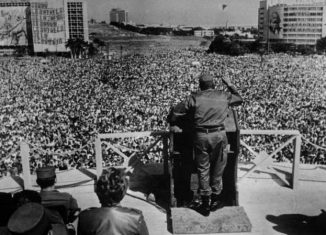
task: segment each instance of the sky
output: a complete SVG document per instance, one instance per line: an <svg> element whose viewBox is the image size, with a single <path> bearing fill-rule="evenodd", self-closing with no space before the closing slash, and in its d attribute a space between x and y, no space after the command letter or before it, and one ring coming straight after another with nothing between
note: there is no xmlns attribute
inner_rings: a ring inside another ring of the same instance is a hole
<svg viewBox="0 0 326 235"><path fill-rule="evenodd" d="M153 24L176 25L201 26L217 26L226 25L230 26L234 25L247 26L257 26L258 22L258 14L259 0L86 0L88 3L88 15L89 19L104 20L109 22L109 13L112 8L120 8L128 11L130 21L139 24ZM222 8L223 3L227 5L227 6L223 11Z"/></svg>

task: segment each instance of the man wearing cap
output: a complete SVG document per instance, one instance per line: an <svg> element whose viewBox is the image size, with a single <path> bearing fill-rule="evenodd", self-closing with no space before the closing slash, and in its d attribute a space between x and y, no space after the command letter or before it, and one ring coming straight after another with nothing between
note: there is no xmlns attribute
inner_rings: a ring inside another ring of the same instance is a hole
<svg viewBox="0 0 326 235"><path fill-rule="evenodd" d="M79 210L77 202L69 193L64 193L59 191L55 189L56 178L55 169L54 167L44 167L36 169L37 179L37 183L41 188L40 195L42 200L42 204L47 208L53 208L64 207L67 213L67 218L72 218L74 213ZM51 223L55 222L59 223L66 219L62 217L57 213L53 213L50 217ZM67 222L72 222L71 220Z"/></svg>
<svg viewBox="0 0 326 235"><path fill-rule="evenodd" d="M222 91L214 89L214 81L212 76L207 73L202 73L199 77L199 83L200 91L188 97L185 102L185 109L192 119L194 132L193 137L196 167L199 180L199 186L198 190L202 201L200 205L195 204L191 207L204 216L208 216L210 211L214 211L222 207L220 195L223 187L222 182L223 173L227 162L228 142L224 125L228 112L229 106L238 105L243 102L241 97L232 84L228 79L222 78L223 83L227 86L229 92Z"/></svg>

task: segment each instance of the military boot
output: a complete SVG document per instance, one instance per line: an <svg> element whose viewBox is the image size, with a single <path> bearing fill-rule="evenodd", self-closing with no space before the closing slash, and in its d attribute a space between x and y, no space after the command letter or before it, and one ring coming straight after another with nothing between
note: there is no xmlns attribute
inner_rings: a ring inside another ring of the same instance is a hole
<svg viewBox="0 0 326 235"><path fill-rule="evenodd" d="M211 197L210 211L214 212L215 211L225 206L224 205L224 204L220 195L214 194L212 194Z"/></svg>
<svg viewBox="0 0 326 235"><path fill-rule="evenodd" d="M210 203L209 205L210 200L210 196L203 196L201 198L202 200L201 204L196 208L195 209L196 211L204 216L209 216L210 212Z"/></svg>

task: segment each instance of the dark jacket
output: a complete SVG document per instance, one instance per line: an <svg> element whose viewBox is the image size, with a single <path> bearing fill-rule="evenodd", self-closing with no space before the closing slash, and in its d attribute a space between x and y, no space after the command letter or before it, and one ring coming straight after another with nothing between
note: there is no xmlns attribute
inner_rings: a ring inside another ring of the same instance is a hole
<svg viewBox="0 0 326 235"><path fill-rule="evenodd" d="M141 211L135 209L117 206L109 207L93 208L87 209L81 212L79 216L78 229L78 235L143 235L148 235L148 230Z"/></svg>
<svg viewBox="0 0 326 235"><path fill-rule="evenodd" d="M51 223L63 223L61 215L57 212L54 208L58 206L62 206L66 209L67 217L70 217L75 211L79 209L78 206L76 199L72 197L73 196L68 193L62 192L56 191L58 190L55 190L51 191L41 191L40 194L42 200L42 204L44 207L50 209L46 212L52 212L48 214Z"/></svg>

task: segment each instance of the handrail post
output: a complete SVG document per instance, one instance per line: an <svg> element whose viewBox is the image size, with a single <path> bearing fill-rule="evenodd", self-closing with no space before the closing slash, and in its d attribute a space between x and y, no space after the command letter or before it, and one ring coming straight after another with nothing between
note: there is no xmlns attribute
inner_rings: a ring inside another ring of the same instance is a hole
<svg viewBox="0 0 326 235"><path fill-rule="evenodd" d="M30 150L28 144L24 142L21 142L20 145L21 157L22 161L23 175L24 185L24 189L32 189L31 178L30 169L30 165L29 160L30 158L29 154Z"/></svg>
<svg viewBox="0 0 326 235"><path fill-rule="evenodd" d="M168 175L169 173L169 165L168 150L169 146L168 145L168 138L169 137L165 136L163 138L163 157L164 171L164 175Z"/></svg>
<svg viewBox="0 0 326 235"><path fill-rule="evenodd" d="M299 171L299 167L301 150L301 144L302 140L301 139L301 135L299 135L295 138L294 143L294 153L292 171L292 180L291 185L293 190L297 189L298 188L299 180L299 174L298 176Z"/></svg>
<svg viewBox="0 0 326 235"><path fill-rule="evenodd" d="M96 162L97 178L99 178L102 173L103 169L103 165L102 164L103 160L102 157L102 153L101 142L100 137L97 137L95 140L95 148Z"/></svg>

